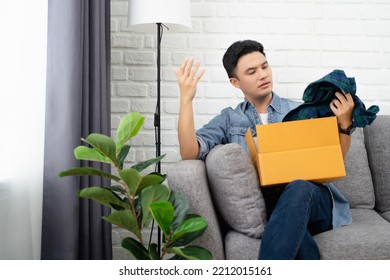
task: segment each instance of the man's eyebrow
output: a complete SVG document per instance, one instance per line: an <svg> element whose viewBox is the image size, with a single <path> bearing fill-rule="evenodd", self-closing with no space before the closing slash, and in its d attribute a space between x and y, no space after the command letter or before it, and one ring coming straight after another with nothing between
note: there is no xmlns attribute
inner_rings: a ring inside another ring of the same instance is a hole
<svg viewBox="0 0 390 280"><path fill-rule="evenodd" d="M258 69L258 66L255 66L247 68L245 72L250 72L248 71L256 70L257 67ZM264 61L260 66L261 67L263 67L268 64L268 61Z"/></svg>
<svg viewBox="0 0 390 280"><path fill-rule="evenodd" d="M248 68L247 68L245 72L248 72L254 70L257 70L255 69L259 67L250 67Z"/></svg>

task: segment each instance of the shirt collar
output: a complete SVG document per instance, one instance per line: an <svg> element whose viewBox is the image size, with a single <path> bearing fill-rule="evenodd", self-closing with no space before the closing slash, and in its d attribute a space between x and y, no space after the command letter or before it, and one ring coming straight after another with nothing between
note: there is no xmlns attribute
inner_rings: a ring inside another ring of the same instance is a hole
<svg viewBox="0 0 390 280"><path fill-rule="evenodd" d="M279 113L282 113L282 101L280 97L276 94L273 92L272 91L273 96L271 101L269 105L269 107L273 107L272 108Z"/></svg>
<svg viewBox="0 0 390 280"><path fill-rule="evenodd" d="M272 107L276 112L281 113L282 113L282 103L281 99L278 95L273 92L272 91L272 96L273 94L270 104L269 103L268 107ZM250 103L252 106L254 105L245 98L245 104L244 108L246 108L247 109Z"/></svg>

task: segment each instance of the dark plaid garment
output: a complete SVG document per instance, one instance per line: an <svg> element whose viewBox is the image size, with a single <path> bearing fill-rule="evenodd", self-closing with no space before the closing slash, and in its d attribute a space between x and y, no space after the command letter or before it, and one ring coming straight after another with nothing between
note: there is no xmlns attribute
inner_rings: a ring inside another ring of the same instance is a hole
<svg viewBox="0 0 390 280"><path fill-rule="evenodd" d="M355 107L353 111L353 123L354 127L364 127L372 123L375 119L376 115L379 111L379 107L375 105L371 106L367 110L364 104L356 95L356 83L354 78L348 78L342 70L335 70L322 78L310 84L304 91L303 98L304 103L291 111L284 117L283 121L289 121L334 116L334 115L330 108L330 102L336 98L335 93L337 91L343 93L350 93L352 96L355 103Z"/></svg>

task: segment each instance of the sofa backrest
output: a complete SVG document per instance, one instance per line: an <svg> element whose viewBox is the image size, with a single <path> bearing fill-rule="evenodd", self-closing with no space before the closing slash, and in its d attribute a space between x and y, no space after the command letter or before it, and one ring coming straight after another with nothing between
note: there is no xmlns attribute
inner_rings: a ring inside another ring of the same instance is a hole
<svg viewBox="0 0 390 280"><path fill-rule="evenodd" d="M379 115L375 121L364 129L364 134L368 157L370 167L375 191L375 199L376 197L375 209L386 219L390 222L390 115Z"/></svg>
<svg viewBox="0 0 390 280"><path fill-rule="evenodd" d="M356 208L373 209L375 205L375 199L373 182L364 140L363 128L357 128L355 132L352 135L352 141L350 149L346 157L345 162L347 176L344 178L333 182L346 198L349 202L351 208Z"/></svg>

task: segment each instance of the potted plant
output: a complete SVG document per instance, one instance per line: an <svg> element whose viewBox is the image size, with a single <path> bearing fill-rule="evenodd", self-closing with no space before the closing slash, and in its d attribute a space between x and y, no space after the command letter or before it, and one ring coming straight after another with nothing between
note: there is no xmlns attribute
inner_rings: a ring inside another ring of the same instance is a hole
<svg viewBox="0 0 390 280"><path fill-rule="evenodd" d="M120 122L116 135L116 141L105 135L93 133L86 138L81 140L89 146L82 145L75 148L74 155L77 160L95 161L110 164L118 175L114 175L92 167L84 167L74 168L61 172L58 176L99 176L111 179L114 185L102 187L88 187L79 191L78 195L83 198L92 199L105 206L110 207L112 211L110 215L101 217L106 221L131 232L132 236L127 237L122 240L122 246L126 249L137 259L162 259L172 255L171 259L211 259L212 255L207 249L197 246L189 245L192 241L203 234L207 227L207 221L198 215L189 214L189 208L186 198L182 193L173 191L163 184L166 176L156 172L144 175L140 173L150 166L159 162L165 155L135 164L128 169L123 166L131 147L127 143L130 139L137 135L144 121L144 117L138 113L129 113ZM159 252L156 244L145 245L142 239L142 230L150 225L153 218L163 233L164 239L162 250Z"/></svg>

